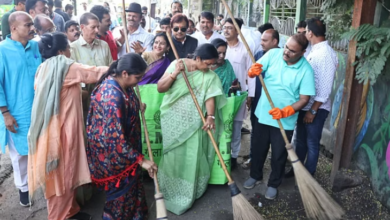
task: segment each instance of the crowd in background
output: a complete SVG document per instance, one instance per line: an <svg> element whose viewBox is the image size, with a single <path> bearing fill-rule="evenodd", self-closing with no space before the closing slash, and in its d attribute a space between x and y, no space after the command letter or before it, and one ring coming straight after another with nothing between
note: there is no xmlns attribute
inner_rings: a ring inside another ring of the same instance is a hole
<svg viewBox="0 0 390 220"><path fill-rule="evenodd" d="M107 194L102 219L147 219L148 211L143 183L142 168L152 177L156 171L168 210L178 215L185 213L207 189L215 153L206 131L211 129L217 141L220 137L224 119L221 113L230 93L247 93L247 98L233 118L229 169L236 169L242 134L251 133L251 156L242 166L251 172L243 187L249 190L262 182L264 164L271 146L271 171L265 198L276 199L282 179L294 176L294 170L285 171L287 151L276 120L280 118L290 142L294 138L297 155L311 174L315 175L322 129L330 109L330 94L338 61L334 51L325 39L326 26L320 19L314 18L298 23L295 34L280 47L280 34L268 23L261 25L256 31L246 27L242 19L226 17L203 11L196 21L183 14L183 5L179 2L171 3L171 13L160 19L151 18L147 7L132 2L126 9L126 22L120 20L107 2L87 9L87 4L83 3L82 12L77 16L73 15L74 6L69 4L63 7L61 0L15 0L15 8L2 17L2 31L4 39L0 44L0 143L3 154L8 146L14 172L15 185L19 190L21 206L32 206L34 200L43 196L47 199L48 219L92 219L89 214L80 212L80 205L92 197L90 183ZM147 159L142 154L141 126L139 112L148 108L138 100L134 86L156 85L156 92L165 93L160 109L163 144L163 155L159 165ZM187 76L206 119L204 125L198 114L182 74ZM260 74L276 107L272 109L259 79ZM243 129L243 121L249 115L253 130ZM249 46L248 52L240 35L240 30ZM252 64L251 53L257 62ZM177 50L176 58L173 48Z"/></svg>

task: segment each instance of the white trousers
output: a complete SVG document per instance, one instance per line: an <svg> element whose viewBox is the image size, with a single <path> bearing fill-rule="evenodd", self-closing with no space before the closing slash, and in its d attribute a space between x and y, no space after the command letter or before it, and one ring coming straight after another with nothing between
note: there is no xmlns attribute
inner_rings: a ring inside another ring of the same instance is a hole
<svg viewBox="0 0 390 220"><path fill-rule="evenodd" d="M241 146L241 130L243 122L244 121L238 121L234 120L233 123L233 128L231 146L231 157L233 158L237 158L239 154Z"/></svg>
<svg viewBox="0 0 390 220"><path fill-rule="evenodd" d="M28 156L23 156L19 154L15 148L15 146L9 131L7 131L8 140L8 144L10 156L12 163L13 170L14 176L14 182L16 187L23 192L27 192L28 190L28 181L27 183L28 177L27 169L28 163Z"/></svg>

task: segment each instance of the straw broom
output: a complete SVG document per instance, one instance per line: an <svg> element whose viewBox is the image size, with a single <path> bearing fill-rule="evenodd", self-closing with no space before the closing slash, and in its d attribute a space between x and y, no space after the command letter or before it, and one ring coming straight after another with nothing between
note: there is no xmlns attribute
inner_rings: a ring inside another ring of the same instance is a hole
<svg viewBox="0 0 390 220"><path fill-rule="evenodd" d="M288 139L284 129L280 120L277 120L278 124L284 140L286 144L286 148L291 160L295 175L297 184L301 195L307 216L312 219L330 220L341 219L344 212L340 206L335 202L306 169L300 161ZM256 61L238 25L235 20L233 15L230 9L225 0L222 0L223 3L230 17L231 17L235 27L239 34L251 58L253 63L257 62ZM263 79L262 75L260 73L259 78L261 83L268 100L271 106L271 108L275 108Z"/></svg>
<svg viewBox="0 0 390 220"><path fill-rule="evenodd" d="M239 189L236 184L231 177L227 169L218 147L210 130L206 130L210 138L224 172L228 180L228 184L231 192L233 211L234 220L265 220L253 207L245 198L241 193ZM200 107L194 94L191 86L184 71L182 75L190 92L192 98L194 102L203 123L204 125L206 122L203 113ZM179 57L171 36L171 32L169 28L166 33L170 44L171 48L174 53L176 59L179 60Z"/></svg>
<svg viewBox="0 0 390 220"><path fill-rule="evenodd" d="M165 205L165 203L163 195L160 191L156 172L154 172L154 179L153 177L155 188L156 194L154 195L156 202L156 219L161 220L168 220L167 213ZM145 137L147 145L148 150L149 158L152 162L154 162L148 131L144 113L145 112L141 111L141 116L144 129ZM130 52L129 41L128 43L127 26L125 10L125 0L122 0L123 13L124 29L126 44L126 48L127 52ZM136 92L137 90L139 100L142 106L142 101L141 96L138 85L136 85Z"/></svg>

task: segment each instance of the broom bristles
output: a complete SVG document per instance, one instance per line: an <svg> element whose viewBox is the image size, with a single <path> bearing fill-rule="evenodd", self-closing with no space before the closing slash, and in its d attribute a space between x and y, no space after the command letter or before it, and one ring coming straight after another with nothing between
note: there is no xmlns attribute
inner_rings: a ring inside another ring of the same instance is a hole
<svg viewBox="0 0 390 220"><path fill-rule="evenodd" d="M167 212L166 210L164 198L162 193L157 193L155 194L156 204L156 211L157 211L156 215L156 219L161 220L168 220L167 216Z"/></svg>
<svg viewBox="0 0 390 220"><path fill-rule="evenodd" d="M332 220L341 219L344 213L343 209L336 203L328 193L324 190L307 170L299 160L298 162L292 163L295 175L296 180L305 210L307 217L311 219ZM294 159L297 155L292 150L288 150L289 154L292 153L296 155L291 155Z"/></svg>
<svg viewBox="0 0 390 220"><path fill-rule="evenodd" d="M238 194L232 197L233 212L234 220L264 220L264 219L254 208L246 199L241 193Z"/></svg>

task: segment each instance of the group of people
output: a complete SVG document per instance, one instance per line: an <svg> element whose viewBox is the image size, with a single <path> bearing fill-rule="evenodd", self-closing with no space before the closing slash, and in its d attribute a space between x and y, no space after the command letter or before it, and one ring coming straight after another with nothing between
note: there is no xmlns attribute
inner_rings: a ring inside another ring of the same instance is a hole
<svg viewBox="0 0 390 220"><path fill-rule="evenodd" d="M241 133L243 122L249 111L252 125L250 168L250 175L243 187L250 190L262 181L264 164L271 145L271 172L265 198L275 200L283 178L293 176L293 170L285 173L287 153L276 119L280 119L290 141L294 132L296 152L310 173L314 175L318 159L321 133L331 105L330 94L338 61L336 54L325 39L326 25L317 17L298 23L297 33L289 38L283 48L279 48L279 33L269 24L262 25L259 33L244 36L262 36L250 39L250 53L246 48L232 20L243 30L242 19L217 17L219 28L214 25L215 16L209 12L202 12L199 19L199 27L185 15L180 2L172 2L172 18L163 18L156 29L141 27L141 20L148 10L133 2L126 9L127 27L120 27L113 30L110 12L105 6L97 5L81 15L79 20L66 20L63 31L53 18L66 12L56 10L51 13L46 0L15 1L15 9L7 17L10 32L0 44L0 146L4 154L7 145L14 170L15 185L19 189L20 205L31 206L34 200L43 196L47 199L48 219L92 219L89 214L81 212L77 198L83 190L83 185L90 183L107 194L102 219L147 219L148 211L143 184L142 168L153 178L156 171L168 211L180 215L190 209L193 203L205 193L216 154L205 131L212 130L217 142L223 128L224 119L221 112L231 91L248 91L248 98L240 107L233 121L230 168L235 170L241 146ZM158 165L146 159L142 153L140 113L148 107L140 102L134 86L156 83L156 91L165 94L160 109L161 126L163 141L163 157ZM182 74L187 77L206 119L203 125ZM262 76L276 107L271 108L258 77L250 78L248 72L253 76ZM252 64L249 53L254 54L258 64ZM174 47L179 57L175 58Z"/></svg>

